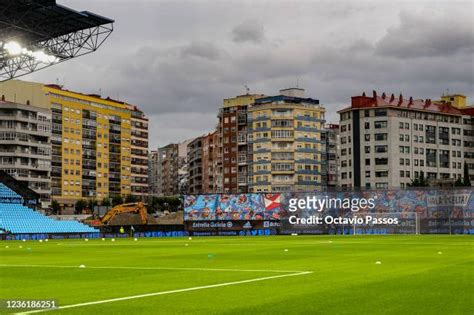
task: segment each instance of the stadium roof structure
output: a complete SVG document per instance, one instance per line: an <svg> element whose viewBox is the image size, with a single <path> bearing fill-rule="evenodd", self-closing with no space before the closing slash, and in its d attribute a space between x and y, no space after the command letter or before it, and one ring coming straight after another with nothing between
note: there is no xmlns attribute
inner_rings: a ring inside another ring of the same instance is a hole
<svg viewBox="0 0 474 315"><path fill-rule="evenodd" d="M96 51L104 42L113 31L113 20L87 11L79 12L61 5L56 4L56 0L0 0L0 81L4 81L30 73L70 59Z"/></svg>

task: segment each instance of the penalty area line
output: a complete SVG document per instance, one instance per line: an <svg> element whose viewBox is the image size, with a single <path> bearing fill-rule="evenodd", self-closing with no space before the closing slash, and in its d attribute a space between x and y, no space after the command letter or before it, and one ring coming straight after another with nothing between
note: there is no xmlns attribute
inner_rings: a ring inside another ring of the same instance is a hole
<svg viewBox="0 0 474 315"><path fill-rule="evenodd" d="M24 314L30 314L58 310L82 307L93 305L103 304L136 299L170 294L194 291L228 286L237 285L255 282L270 280L279 278L299 276L305 275L313 273L312 271L306 271L302 272L287 274L263 277L251 279L207 285L173 290L142 294L110 299L67 305L49 309L42 309L16 313L17 315Z"/></svg>

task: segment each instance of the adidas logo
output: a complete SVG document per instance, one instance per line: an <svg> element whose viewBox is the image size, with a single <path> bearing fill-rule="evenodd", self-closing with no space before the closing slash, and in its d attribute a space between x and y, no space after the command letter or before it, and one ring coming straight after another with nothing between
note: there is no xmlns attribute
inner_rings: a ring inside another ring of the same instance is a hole
<svg viewBox="0 0 474 315"><path fill-rule="evenodd" d="M243 225L243 228L247 229L251 229L252 227L251 223L248 221Z"/></svg>

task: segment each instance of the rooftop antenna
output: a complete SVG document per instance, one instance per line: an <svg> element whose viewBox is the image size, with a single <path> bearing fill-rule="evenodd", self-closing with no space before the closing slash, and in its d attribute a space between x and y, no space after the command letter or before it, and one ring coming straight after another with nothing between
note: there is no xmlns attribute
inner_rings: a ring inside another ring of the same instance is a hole
<svg viewBox="0 0 474 315"><path fill-rule="evenodd" d="M244 86L246 90L246 94L249 95L249 91L250 91L249 87L246 85L244 85Z"/></svg>
<svg viewBox="0 0 474 315"><path fill-rule="evenodd" d="M102 90L103 89L99 88L99 95L101 98L102 94Z"/></svg>

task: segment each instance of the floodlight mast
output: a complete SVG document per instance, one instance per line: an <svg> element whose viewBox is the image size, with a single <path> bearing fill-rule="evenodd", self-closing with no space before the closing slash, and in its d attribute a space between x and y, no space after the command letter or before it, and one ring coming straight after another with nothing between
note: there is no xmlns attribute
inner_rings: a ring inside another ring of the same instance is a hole
<svg viewBox="0 0 474 315"><path fill-rule="evenodd" d="M78 12L62 6L57 6L54 0L35 1L31 0L7 0L6 7L0 10L0 82L22 76L70 59L94 52L103 44L113 31L113 20L87 12Z"/></svg>

